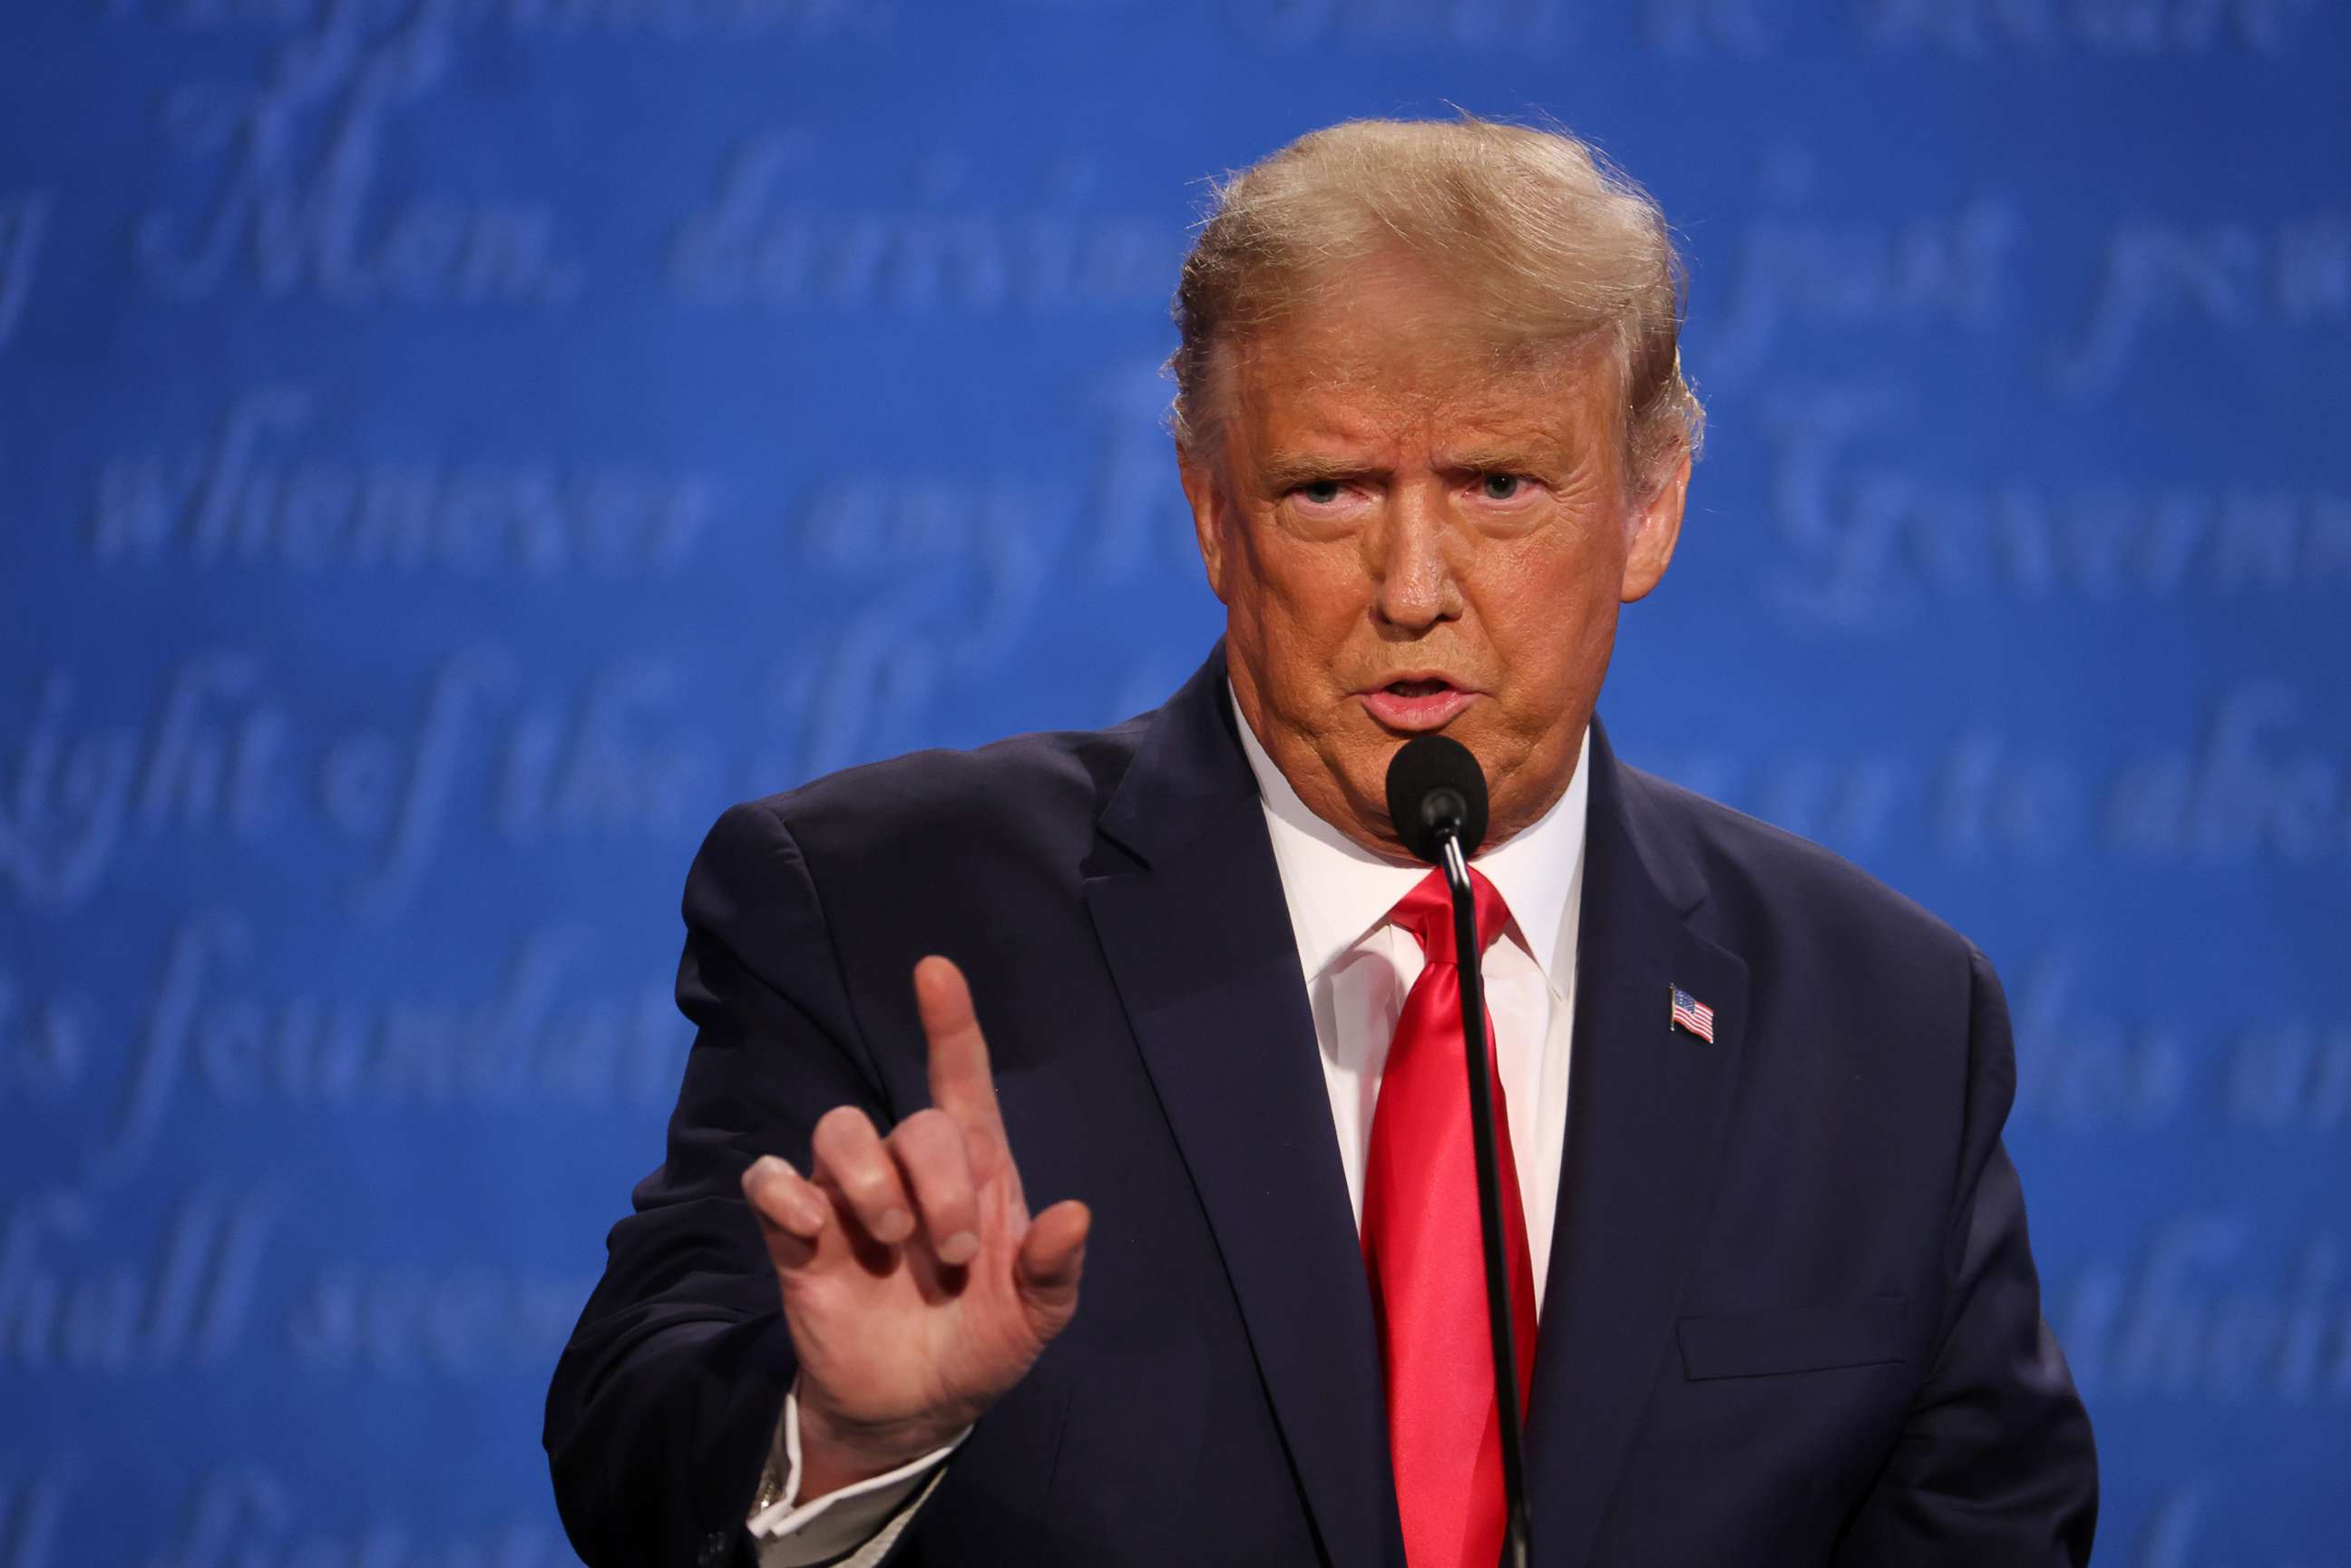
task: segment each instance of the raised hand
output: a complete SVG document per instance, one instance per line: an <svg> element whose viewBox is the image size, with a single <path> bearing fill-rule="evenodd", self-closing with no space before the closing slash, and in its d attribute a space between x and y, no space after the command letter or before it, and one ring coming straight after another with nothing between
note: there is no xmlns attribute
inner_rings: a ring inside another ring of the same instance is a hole
<svg viewBox="0 0 2351 1568"><path fill-rule="evenodd" d="M1007 1142L983 1037L964 976L951 960L933 955L915 965L913 982L927 1043L932 1106L904 1119L883 1138L861 1108L838 1106L814 1128L812 1169L804 1176L772 1155L752 1164L742 1179L776 1269L799 1368L802 1501L895 1468L943 1445L1011 1387L1074 1314L1090 1212L1080 1201L1062 1201L1031 1218Z"/></svg>

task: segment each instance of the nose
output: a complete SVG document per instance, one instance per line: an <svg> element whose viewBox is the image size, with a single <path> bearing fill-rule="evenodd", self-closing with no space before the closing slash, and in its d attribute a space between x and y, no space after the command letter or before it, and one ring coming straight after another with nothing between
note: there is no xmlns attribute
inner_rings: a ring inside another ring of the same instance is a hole
<svg viewBox="0 0 2351 1568"><path fill-rule="evenodd" d="M1405 634L1418 634L1462 614L1462 595L1450 554L1456 543L1442 496L1420 486L1399 486L1392 494L1380 526L1367 532L1367 567L1374 581L1374 614L1382 626Z"/></svg>

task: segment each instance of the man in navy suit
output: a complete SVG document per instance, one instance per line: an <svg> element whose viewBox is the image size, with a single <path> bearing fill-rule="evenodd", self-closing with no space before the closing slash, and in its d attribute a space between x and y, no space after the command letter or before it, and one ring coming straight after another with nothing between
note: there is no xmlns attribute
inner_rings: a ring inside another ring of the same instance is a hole
<svg viewBox="0 0 2351 1568"><path fill-rule="evenodd" d="M1166 705L1110 731L1037 736L861 768L725 813L689 871L678 1003L698 1027L663 1166L643 1183L549 1391L546 1437L566 1527L589 1563L1294 1563L1487 1568L1499 1525L1481 1289L1458 1207L1466 1075L1430 1070L1457 955L1415 912L1426 886L1387 821L1383 779L1405 738L1441 731L1472 748L1490 780L1492 823L1478 877L1518 1312L1527 1336L1528 1493L1537 1563L1976 1568L2086 1562L2096 1505L2091 1432L2041 1311L2017 1176L2000 1142L2014 1071L2000 983L1967 939L1830 853L1618 762L1594 712L1620 607L1656 586L1674 551L1701 421L1678 367L1679 271L1655 205L1566 135L1468 121L1350 123L1301 140L1228 183L1184 270L1175 428L1182 477L1227 635Z"/></svg>

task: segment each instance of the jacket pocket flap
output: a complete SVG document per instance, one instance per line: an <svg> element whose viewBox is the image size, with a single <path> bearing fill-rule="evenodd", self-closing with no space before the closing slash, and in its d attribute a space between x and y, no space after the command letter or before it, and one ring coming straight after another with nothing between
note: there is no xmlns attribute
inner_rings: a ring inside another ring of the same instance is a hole
<svg viewBox="0 0 2351 1568"><path fill-rule="evenodd" d="M1906 1297L1893 1293L1848 1303L1782 1308L1740 1314L1684 1317L1677 1322L1677 1336L1687 1378L1696 1380L1769 1375L1900 1362L1905 1359L1904 1325Z"/></svg>

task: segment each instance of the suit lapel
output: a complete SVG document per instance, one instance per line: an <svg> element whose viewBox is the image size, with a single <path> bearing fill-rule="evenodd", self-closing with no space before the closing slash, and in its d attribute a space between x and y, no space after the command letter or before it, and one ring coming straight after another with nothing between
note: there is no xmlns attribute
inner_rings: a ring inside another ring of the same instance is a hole
<svg viewBox="0 0 2351 1568"><path fill-rule="evenodd" d="M1747 1011L1748 971L1744 960L1692 932L1681 917L1705 896L1703 881L1672 836L1661 831L1641 779L1618 766L1595 719L1567 1129L1529 1411L1530 1526L1538 1562L1559 1568L1585 1562L1598 1531L1671 1333L1676 1309L1709 1206L1738 1075ZM1677 985L1714 1009L1712 1042L1670 1027L1670 988Z"/></svg>
<svg viewBox="0 0 2351 1568"><path fill-rule="evenodd" d="M1221 643L1207 664L1152 720L1105 815L1084 895L1148 1072L1213 1230L1282 1434L1328 1561L1340 1565L1400 1563L1375 1328L1292 928L1256 790L1228 714Z"/></svg>

